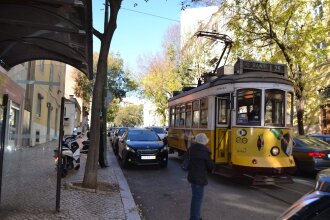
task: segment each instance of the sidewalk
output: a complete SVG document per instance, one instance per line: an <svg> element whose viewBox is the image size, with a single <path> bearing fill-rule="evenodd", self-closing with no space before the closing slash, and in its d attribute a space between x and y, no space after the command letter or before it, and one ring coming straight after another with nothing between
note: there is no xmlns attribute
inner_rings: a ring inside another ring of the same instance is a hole
<svg viewBox="0 0 330 220"><path fill-rule="evenodd" d="M46 144L37 146L30 148L24 148L9 152L5 152L3 177L2 188L2 197L0 213L0 219L79 219L86 220L95 219L140 220L137 208L132 196L128 185L116 158L113 154L112 149L109 145L107 150L109 167L98 170L98 182L100 186L100 190L94 191L75 187L73 183L81 183L83 179L87 155L81 154L81 166L79 170L70 170L67 177L62 178L61 189L60 213L55 211L56 203L56 174L54 162L52 159L53 151L57 143L53 142Z"/></svg>

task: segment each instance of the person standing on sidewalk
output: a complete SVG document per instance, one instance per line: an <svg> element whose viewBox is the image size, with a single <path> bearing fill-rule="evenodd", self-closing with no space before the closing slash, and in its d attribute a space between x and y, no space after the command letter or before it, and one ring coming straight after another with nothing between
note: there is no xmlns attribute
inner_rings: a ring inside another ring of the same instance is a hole
<svg viewBox="0 0 330 220"><path fill-rule="evenodd" d="M195 136L195 139L191 146L188 150L189 163L188 172L188 180L191 184L192 194L190 214L190 220L201 220L201 210L203 198L204 190L204 186L208 184L207 177L207 172L212 170L214 165L212 161L210 156L211 154L209 150L206 145L209 141L208 137L204 133L200 133Z"/></svg>

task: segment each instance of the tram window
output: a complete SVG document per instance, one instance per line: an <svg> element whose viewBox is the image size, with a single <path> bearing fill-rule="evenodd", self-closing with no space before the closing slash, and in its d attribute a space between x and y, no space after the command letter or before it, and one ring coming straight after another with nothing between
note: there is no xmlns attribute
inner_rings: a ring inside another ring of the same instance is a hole
<svg viewBox="0 0 330 220"><path fill-rule="evenodd" d="M179 126L182 127L184 127L185 123L185 105L182 105L180 109L180 122Z"/></svg>
<svg viewBox="0 0 330 220"><path fill-rule="evenodd" d="M186 127L190 128L192 124L192 103L190 102L186 104Z"/></svg>
<svg viewBox="0 0 330 220"><path fill-rule="evenodd" d="M171 107L170 110L170 126L173 127L174 127L175 119L175 108Z"/></svg>
<svg viewBox="0 0 330 220"><path fill-rule="evenodd" d="M197 100L193 102L193 116L192 127L196 127L195 128L199 126L199 120L200 116L199 111L199 100Z"/></svg>
<svg viewBox="0 0 330 220"><path fill-rule="evenodd" d="M229 106L228 105L228 101L225 99L220 99L219 97L218 102L218 124L227 124L228 114L228 110Z"/></svg>
<svg viewBox="0 0 330 220"><path fill-rule="evenodd" d="M176 106L175 111L175 127L179 127L180 121L180 106Z"/></svg>
<svg viewBox="0 0 330 220"><path fill-rule="evenodd" d="M208 98L206 97L202 99L201 98L201 103L200 120L200 127L207 127L208 115Z"/></svg>
<svg viewBox="0 0 330 220"><path fill-rule="evenodd" d="M285 95L284 97L285 92L281 90L271 89L265 91L265 125L280 126L284 126L284 107Z"/></svg>
<svg viewBox="0 0 330 220"><path fill-rule="evenodd" d="M293 126L293 95L290 91L288 94L287 92L287 99L286 116L286 126Z"/></svg>
<svg viewBox="0 0 330 220"><path fill-rule="evenodd" d="M243 124L260 125L261 119L260 121L261 114L260 110L261 98L261 90L257 89L242 89L237 91L237 124Z"/></svg>

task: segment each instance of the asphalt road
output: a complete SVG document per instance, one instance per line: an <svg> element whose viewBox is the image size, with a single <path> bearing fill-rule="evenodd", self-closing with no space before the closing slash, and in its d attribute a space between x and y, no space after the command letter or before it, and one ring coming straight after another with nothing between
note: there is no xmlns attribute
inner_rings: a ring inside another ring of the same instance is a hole
<svg viewBox="0 0 330 220"><path fill-rule="evenodd" d="M234 219L247 220L273 220L289 207L289 205L311 189L313 184L313 180L306 180L307 184L295 183L287 185L277 186L260 187L254 188L249 185L250 181L246 178L234 180L210 174L209 177L209 183L206 187L202 212L203 219L210 220L230 220ZM166 169L162 169L156 166L131 167L123 172L127 180L136 203L138 204L143 219L150 220L179 220L189 219L189 215L191 194L190 184L186 180L187 173L180 168L181 161L175 155L170 155L168 167Z"/></svg>

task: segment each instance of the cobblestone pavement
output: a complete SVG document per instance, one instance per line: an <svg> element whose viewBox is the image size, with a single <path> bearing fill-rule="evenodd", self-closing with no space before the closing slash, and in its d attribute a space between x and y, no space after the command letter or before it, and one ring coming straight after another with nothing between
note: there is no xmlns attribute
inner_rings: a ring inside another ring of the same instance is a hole
<svg viewBox="0 0 330 220"><path fill-rule="evenodd" d="M72 186L73 183L81 183L83 179L87 155L81 154L81 166L79 170L70 170L67 177L62 178L61 189L60 212L56 212L56 175L57 175L53 158L53 151L56 147L58 142L55 141L33 147L28 147L13 149L6 149L4 156L0 213L0 219L11 219L15 220L27 219L31 220L36 219L79 219L83 220L88 219L140 220L137 208L132 196L126 180L110 147L108 145L108 161L109 167L98 170L98 181L101 186L108 187L93 192Z"/></svg>

